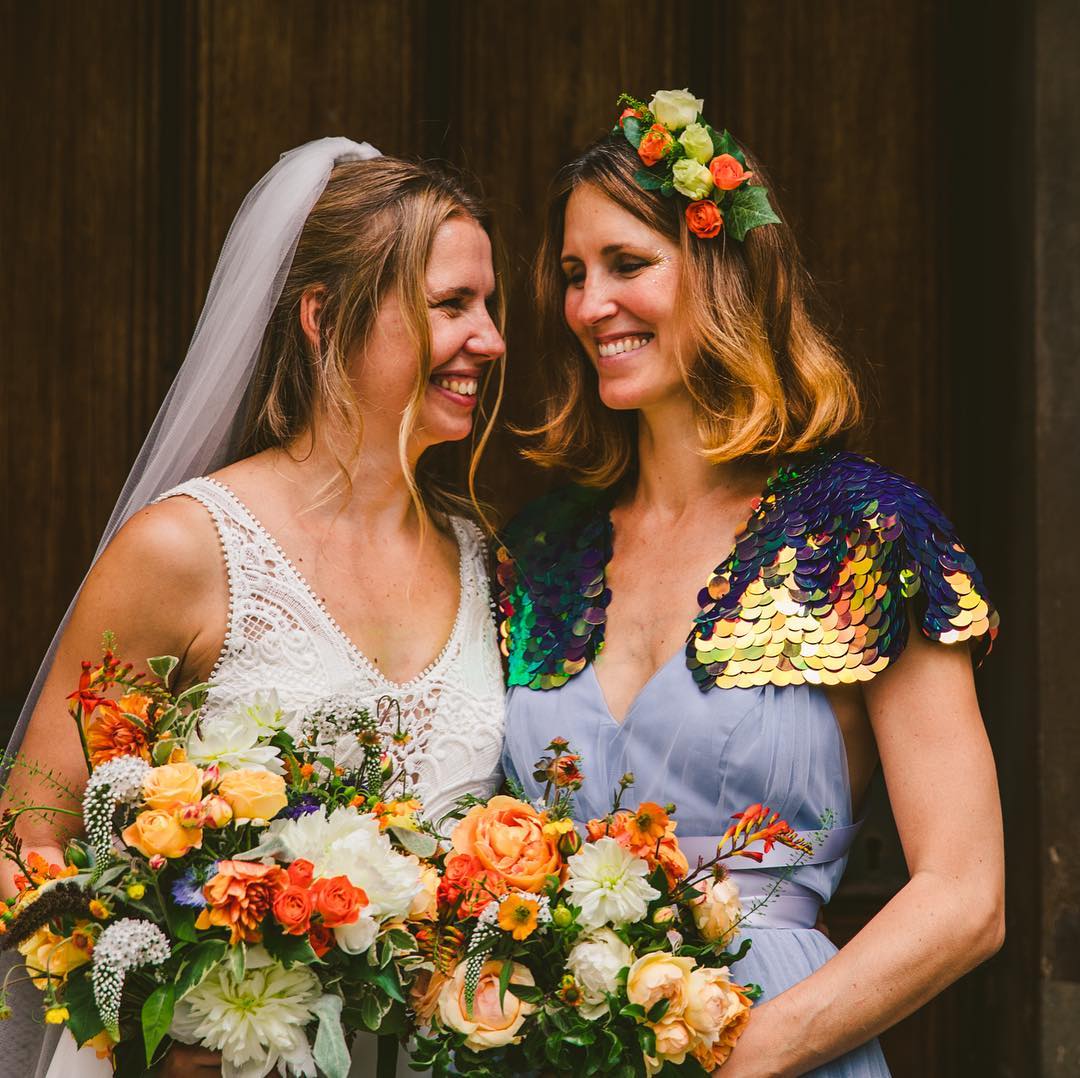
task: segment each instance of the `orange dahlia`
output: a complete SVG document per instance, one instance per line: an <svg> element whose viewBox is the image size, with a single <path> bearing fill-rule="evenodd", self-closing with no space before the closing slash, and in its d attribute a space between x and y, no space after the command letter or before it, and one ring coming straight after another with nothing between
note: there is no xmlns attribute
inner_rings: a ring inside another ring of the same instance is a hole
<svg viewBox="0 0 1080 1078"><path fill-rule="evenodd" d="M233 860L219 862L216 875L202 889L209 905L200 912L195 927L200 930L215 927L228 927L231 933L231 945L240 942L259 942L262 938L260 927L264 919L271 911L277 894L289 884L288 873L280 866Z"/></svg>

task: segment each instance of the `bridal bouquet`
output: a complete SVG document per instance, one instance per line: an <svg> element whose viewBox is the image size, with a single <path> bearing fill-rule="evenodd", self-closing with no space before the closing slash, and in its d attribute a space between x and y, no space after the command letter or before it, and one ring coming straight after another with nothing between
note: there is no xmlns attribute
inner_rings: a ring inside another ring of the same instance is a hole
<svg viewBox="0 0 1080 1078"><path fill-rule="evenodd" d="M426 967L411 988L417 1023L431 1027L417 1042L413 1065L472 1078L531 1072L627 1076L710 1072L726 1060L749 1017L749 1008L761 989L735 983L729 969L750 947L749 939L732 951L743 913L737 890L722 862L734 857L760 858L776 842L805 849L787 823L759 804L736 814L712 861L691 867L679 847L672 807L648 803L625 809L621 802L634 777L624 775L608 816L588 821L583 835L573 820L573 795L583 782L579 759L564 739L555 739L536 766L535 779L546 784L545 796L537 805L505 795L467 805L442 864L435 919L413 927Z"/></svg>
<svg viewBox="0 0 1080 1078"><path fill-rule="evenodd" d="M64 865L50 865L32 852L24 858L13 824L26 805L9 812L0 824L0 850L18 863L20 892L0 918L0 947L18 947L27 973L44 993L46 1023L66 1024L79 1044L91 1044L124 1075L142 1075L154 1066L174 1039L222 1052L226 1076L299 1075L344 1078L349 1068L347 1036L357 1029L394 1033L405 1029L405 992L411 964L420 960L407 920L430 913L435 900L436 873L419 859L435 852L435 840L417 823L420 804L399 782L368 711L317 711L302 722L302 736L292 738L274 692L200 723L207 685L174 694L168 686L176 659L151 659L147 675L119 663L107 642L103 663L87 664L71 703L90 773L83 800L85 837L68 845ZM330 746L353 764L337 765Z"/></svg>

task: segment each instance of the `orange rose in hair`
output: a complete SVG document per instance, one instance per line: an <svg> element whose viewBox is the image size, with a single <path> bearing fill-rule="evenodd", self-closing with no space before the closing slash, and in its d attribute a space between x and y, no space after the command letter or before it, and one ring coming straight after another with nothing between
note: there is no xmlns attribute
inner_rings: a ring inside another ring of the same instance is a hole
<svg viewBox="0 0 1080 1078"><path fill-rule="evenodd" d="M703 199L690 203L686 208L685 214L688 227L696 235L701 238L713 238L719 234L723 226L723 216L715 203L708 199Z"/></svg>
<svg viewBox="0 0 1080 1078"><path fill-rule="evenodd" d="M754 173L747 172L736 158L730 154L722 154L712 159L708 166L716 187L722 190L734 190L750 179Z"/></svg>
<svg viewBox="0 0 1080 1078"><path fill-rule="evenodd" d="M536 893L542 889L547 876L561 874L563 862L558 850L558 834L545 834L542 817L531 805L504 795L492 797L487 805L473 807L457 825L451 838L454 851L475 857L486 872L509 887Z"/></svg>
<svg viewBox="0 0 1080 1078"><path fill-rule="evenodd" d="M621 129L624 121L629 115L638 119L644 118L641 110L633 107L626 107L619 116L619 125Z"/></svg>
<svg viewBox="0 0 1080 1078"><path fill-rule="evenodd" d="M638 149L639 156L646 166L651 166L660 161L674 144L674 138L665 126L655 122L642 137Z"/></svg>

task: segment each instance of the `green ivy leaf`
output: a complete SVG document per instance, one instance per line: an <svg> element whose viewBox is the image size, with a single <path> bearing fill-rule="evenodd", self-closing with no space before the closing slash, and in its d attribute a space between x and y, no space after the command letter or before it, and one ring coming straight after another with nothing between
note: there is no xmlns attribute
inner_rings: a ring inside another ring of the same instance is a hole
<svg viewBox="0 0 1080 1078"><path fill-rule="evenodd" d="M657 1001L655 1005L648 1010L647 1015L647 1019L649 1023L654 1024L659 1023L667 1012L670 1006L670 999L665 997Z"/></svg>
<svg viewBox="0 0 1080 1078"><path fill-rule="evenodd" d="M264 934L263 943L268 953L288 968L299 964L309 966L320 961L306 936L289 935L282 932L275 926L268 926Z"/></svg>
<svg viewBox="0 0 1080 1078"><path fill-rule="evenodd" d="M627 116L622 124L622 130L629 143L636 149L639 147L643 133L641 121L637 117L631 116Z"/></svg>
<svg viewBox="0 0 1080 1078"><path fill-rule="evenodd" d="M171 656L159 656L147 660L147 664L152 673L167 687L171 674L179 664L178 658Z"/></svg>
<svg viewBox="0 0 1080 1078"><path fill-rule="evenodd" d="M645 169L638 169L634 175L634 180L637 185L643 189L648 190L657 190L661 188L666 181L665 178Z"/></svg>
<svg viewBox="0 0 1080 1078"><path fill-rule="evenodd" d="M147 1067L152 1063L155 1051L171 1026L176 999L176 990L174 984L166 984L155 989L143 1004L141 1012L141 1020Z"/></svg>
<svg viewBox="0 0 1080 1078"><path fill-rule="evenodd" d="M745 185L735 191L728 211L724 221L724 226L734 239L741 242L751 228L779 222L780 220L771 207L766 189L760 186Z"/></svg>
<svg viewBox="0 0 1080 1078"><path fill-rule="evenodd" d="M222 940L209 940L195 946L189 953L175 984L177 999L181 999L189 992L200 984L213 967L221 961L227 949L227 944Z"/></svg>

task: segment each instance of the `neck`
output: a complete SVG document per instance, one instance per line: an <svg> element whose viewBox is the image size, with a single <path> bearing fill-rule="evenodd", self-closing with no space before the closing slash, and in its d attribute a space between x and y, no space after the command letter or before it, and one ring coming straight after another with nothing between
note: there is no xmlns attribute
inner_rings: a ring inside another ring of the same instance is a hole
<svg viewBox="0 0 1080 1078"><path fill-rule="evenodd" d="M286 447L274 451L274 471L296 484L303 513L349 520L361 531L383 532L416 528L419 522L399 456L396 438L381 438L366 430L360 451L356 452L354 435L336 431L327 421L316 424L315 433L305 432Z"/></svg>
<svg viewBox="0 0 1080 1078"><path fill-rule="evenodd" d="M705 501L727 494L744 497L748 488L753 492L759 489L770 468L762 461L734 461L713 464L703 456L692 404L688 399L678 399L638 413L638 476L631 500L638 509L672 518L700 508Z"/></svg>

